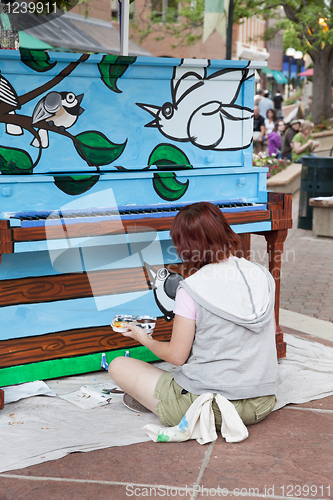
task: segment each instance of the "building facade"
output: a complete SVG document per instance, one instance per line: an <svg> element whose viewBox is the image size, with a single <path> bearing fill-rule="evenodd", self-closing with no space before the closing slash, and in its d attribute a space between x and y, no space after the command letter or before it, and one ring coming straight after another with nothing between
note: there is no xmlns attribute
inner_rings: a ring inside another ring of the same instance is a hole
<svg viewBox="0 0 333 500"><path fill-rule="evenodd" d="M130 38L154 56L163 57L226 59L226 42L216 30L215 30L204 43L202 37L202 26L193 28L191 34L199 37L192 45L180 44L181 37L162 36L166 22L170 22L170 15L167 19L167 9L172 8L174 13L171 22L182 31L182 20L177 13L177 0L135 0L130 6L130 21L135 21L135 25L130 24ZM285 80L282 74L283 58L283 38L282 33L278 33L271 42L264 41L263 37L266 27L271 27L273 20L266 21L254 16L233 25L232 48L232 59L267 61L268 67L267 71L262 71L260 76L256 74L256 87L266 88L273 94L277 89L282 91ZM119 4L118 0L92 0L88 3L82 3L71 11L105 20L112 18L112 23L119 31L120 27L119 18ZM147 17L155 11L155 22L150 24L151 32L146 37L142 38L140 32L147 27Z"/></svg>

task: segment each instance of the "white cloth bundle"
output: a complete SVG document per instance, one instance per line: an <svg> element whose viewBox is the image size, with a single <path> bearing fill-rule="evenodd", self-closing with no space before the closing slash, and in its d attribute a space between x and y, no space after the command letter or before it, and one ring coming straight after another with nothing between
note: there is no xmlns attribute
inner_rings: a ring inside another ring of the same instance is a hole
<svg viewBox="0 0 333 500"><path fill-rule="evenodd" d="M190 439L196 439L199 444L204 444L217 440L217 435L215 425L215 420L212 405L214 395L211 393L205 393L198 397L190 407L178 425L174 427L160 427L156 425L148 424L143 428L151 439L155 442L179 442L186 441ZM215 399L221 412L222 418L221 434L227 442L239 442L245 440L248 436L248 431L237 412L233 404L222 395L216 394Z"/></svg>

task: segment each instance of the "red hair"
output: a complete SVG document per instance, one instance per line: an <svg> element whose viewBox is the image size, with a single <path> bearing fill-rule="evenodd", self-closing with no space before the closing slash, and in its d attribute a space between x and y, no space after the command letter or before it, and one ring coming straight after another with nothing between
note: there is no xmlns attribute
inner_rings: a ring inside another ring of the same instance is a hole
<svg viewBox="0 0 333 500"><path fill-rule="evenodd" d="M180 258L185 264L187 271L193 270L197 270L210 263L217 263L228 258L240 247L241 241L239 237L231 228L220 209L215 205L209 202L201 202L183 207L176 216L171 225L170 234L177 251Z"/></svg>

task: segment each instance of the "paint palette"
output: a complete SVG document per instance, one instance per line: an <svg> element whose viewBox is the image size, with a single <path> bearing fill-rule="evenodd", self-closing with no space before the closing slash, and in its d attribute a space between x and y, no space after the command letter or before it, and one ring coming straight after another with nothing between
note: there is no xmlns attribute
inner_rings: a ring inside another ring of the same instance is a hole
<svg viewBox="0 0 333 500"><path fill-rule="evenodd" d="M124 333L128 331L128 323L134 323L138 326L142 328L147 334L151 334L155 327L156 321L156 317L148 316L123 315L116 315L113 319L111 325L112 328L115 332Z"/></svg>

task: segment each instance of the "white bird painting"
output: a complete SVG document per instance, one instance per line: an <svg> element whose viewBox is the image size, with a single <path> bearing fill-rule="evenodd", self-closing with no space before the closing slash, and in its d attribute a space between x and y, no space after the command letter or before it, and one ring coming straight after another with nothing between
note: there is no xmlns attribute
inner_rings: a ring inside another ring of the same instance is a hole
<svg viewBox="0 0 333 500"><path fill-rule="evenodd" d="M19 101L18 95L13 87L6 78L0 75L0 101L14 108L7 113L11 115L17 114L14 111L21 108ZM6 133L10 135L22 135L24 130L18 125L7 123L6 126Z"/></svg>
<svg viewBox="0 0 333 500"><path fill-rule="evenodd" d="M177 289L180 281L184 279L180 274L169 271L166 267L161 267L157 270L152 266L145 262L144 264L146 268L150 284L154 294L155 302L163 314L166 321L171 321L174 316L173 311L175 304L175 298Z"/></svg>
<svg viewBox="0 0 333 500"><path fill-rule="evenodd" d="M160 133L172 140L182 142L190 142L195 146L203 150L226 151L240 150L249 147L252 141L253 131L253 110L235 103L241 92L244 82L254 77L254 70L247 68L225 68L207 76L207 67L195 68L180 65L175 68L171 84L171 101L160 106L152 104L135 103L141 108L148 112L155 118L144 127L157 127Z"/></svg>

